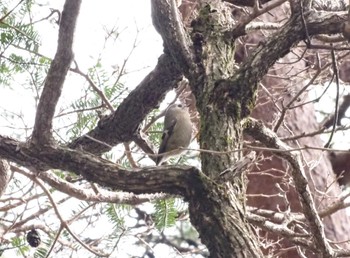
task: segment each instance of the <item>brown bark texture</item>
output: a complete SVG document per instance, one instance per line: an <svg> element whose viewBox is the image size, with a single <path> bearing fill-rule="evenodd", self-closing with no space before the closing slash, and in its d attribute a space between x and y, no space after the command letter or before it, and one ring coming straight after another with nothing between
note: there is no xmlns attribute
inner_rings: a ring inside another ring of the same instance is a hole
<svg viewBox="0 0 350 258"><path fill-rule="evenodd" d="M312 104L295 107L298 103L304 103L308 98L301 91L307 83L304 79L318 73L311 69L307 70L306 59L300 57L307 47L298 44L320 34L337 34L342 33L346 12L326 12L312 7L312 1L245 1L184 1L181 9L185 17L180 16L175 0L152 0L152 18L156 29L164 40L164 53L159 59L156 67L122 102L114 112L103 118L93 130L64 146L54 143L52 133L52 120L72 58L72 40L80 3L78 0L67 0L62 13L57 52L51 64L39 103L32 138L27 142L22 142L0 135L0 157L28 168L32 173L30 177L40 183L36 178L56 186L65 184L49 176L50 169L58 169L75 173L86 180L116 190L136 194L154 194L160 192L182 196L189 204L190 219L213 258L246 257L263 257L267 254L283 257L297 257L302 253L308 257L333 257L350 255L347 244L334 245L327 240L342 241L349 235L348 220L344 210L337 209L344 203L333 205L341 193L327 156L308 147L302 151L292 149L307 146L321 147L322 143L317 136L309 138L285 139L307 131L318 129ZM139 126L150 111L159 105L168 90L177 86L183 76L187 78L200 118L199 138L201 169L190 166L169 166L125 168L99 156L117 144L133 141L148 154L152 149ZM273 32L250 33L261 28L273 28ZM253 160L255 165L248 174L248 181L245 171ZM253 23L263 18L266 24ZM242 5L238 8L227 3ZM279 11L270 12L280 5ZM244 131L248 141L244 142Z"/></svg>

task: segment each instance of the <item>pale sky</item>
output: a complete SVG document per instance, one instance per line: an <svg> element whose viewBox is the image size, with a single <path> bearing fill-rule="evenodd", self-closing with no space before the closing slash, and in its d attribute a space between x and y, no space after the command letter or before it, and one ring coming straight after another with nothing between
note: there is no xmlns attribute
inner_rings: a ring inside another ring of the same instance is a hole
<svg viewBox="0 0 350 258"><path fill-rule="evenodd" d="M81 9L75 34L74 48L75 58L81 70L85 72L96 63L100 56L103 61L103 67L111 73L117 68L121 66L132 50L133 46L136 40L136 47L129 58L126 67L127 74L120 80L130 89L134 88L154 67L163 50L161 36L153 29L151 18L150 1L130 0L126 1L116 0L102 0L100 1L82 1ZM16 128L32 127L34 123L35 109L32 90L11 90L0 86L0 111L9 110L15 114L21 114L21 125L12 124L0 117L0 133L6 135L16 133ZM42 44L39 51L43 55L53 58L56 51L58 25L46 21L35 24L41 36ZM62 96L58 106L56 112L66 103L76 99L81 93L83 86L88 84L81 77L76 75L67 77ZM42 6L33 10L34 21L47 16L51 12L50 8L62 10L63 0L55 1L37 0ZM105 31L115 27L120 34L116 41L111 41L104 47ZM16 81L12 83L12 88L19 89L25 79L17 76ZM22 141L30 134L23 136Z"/></svg>

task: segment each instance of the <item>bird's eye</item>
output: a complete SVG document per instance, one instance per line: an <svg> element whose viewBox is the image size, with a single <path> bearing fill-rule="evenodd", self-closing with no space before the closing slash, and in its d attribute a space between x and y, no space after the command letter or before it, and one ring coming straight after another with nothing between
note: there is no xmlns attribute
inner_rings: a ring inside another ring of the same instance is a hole
<svg viewBox="0 0 350 258"><path fill-rule="evenodd" d="M182 108L184 106L182 104L178 104L177 107Z"/></svg>

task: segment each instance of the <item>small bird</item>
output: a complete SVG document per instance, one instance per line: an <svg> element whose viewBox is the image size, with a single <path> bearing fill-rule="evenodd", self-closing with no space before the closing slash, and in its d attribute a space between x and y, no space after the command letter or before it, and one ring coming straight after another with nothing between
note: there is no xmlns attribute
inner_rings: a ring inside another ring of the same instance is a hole
<svg viewBox="0 0 350 258"><path fill-rule="evenodd" d="M165 114L164 122L164 126L161 145L159 149L158 154L164 154L158 156L156 160L156 164L160 165L168 159L175 156L181 154L184 150L179 148L187 148L191 142L192 130L192 125L191 121L190 116L185 106L181 104L172 104L167 110Z"/></svg>

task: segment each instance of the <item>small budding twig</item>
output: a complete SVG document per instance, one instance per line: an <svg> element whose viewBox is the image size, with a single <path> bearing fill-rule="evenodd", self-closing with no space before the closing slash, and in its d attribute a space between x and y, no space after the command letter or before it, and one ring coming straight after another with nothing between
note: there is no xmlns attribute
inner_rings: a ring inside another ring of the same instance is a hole
<svg viewBox="0 0 350 258"><path fill-rule="evenodd" d="M303 212L310 227L310 229L314 242L322 257L326 257L329 258L334 257L334 250L332 249L327 241L324 230L323 225L316 209L315 204L310 191L304 169L301 162L300 156L296 153L286 151L291 148L281 141L275 133L266 127L260 122L251 118L249 118L243 121L244 131L252 137L262 143L266 146L272 148L283 151L275 152L275 155L281 157L289 163L291 167L291 174L295 183L295 188L299 195L303 210Z"/></svg>

